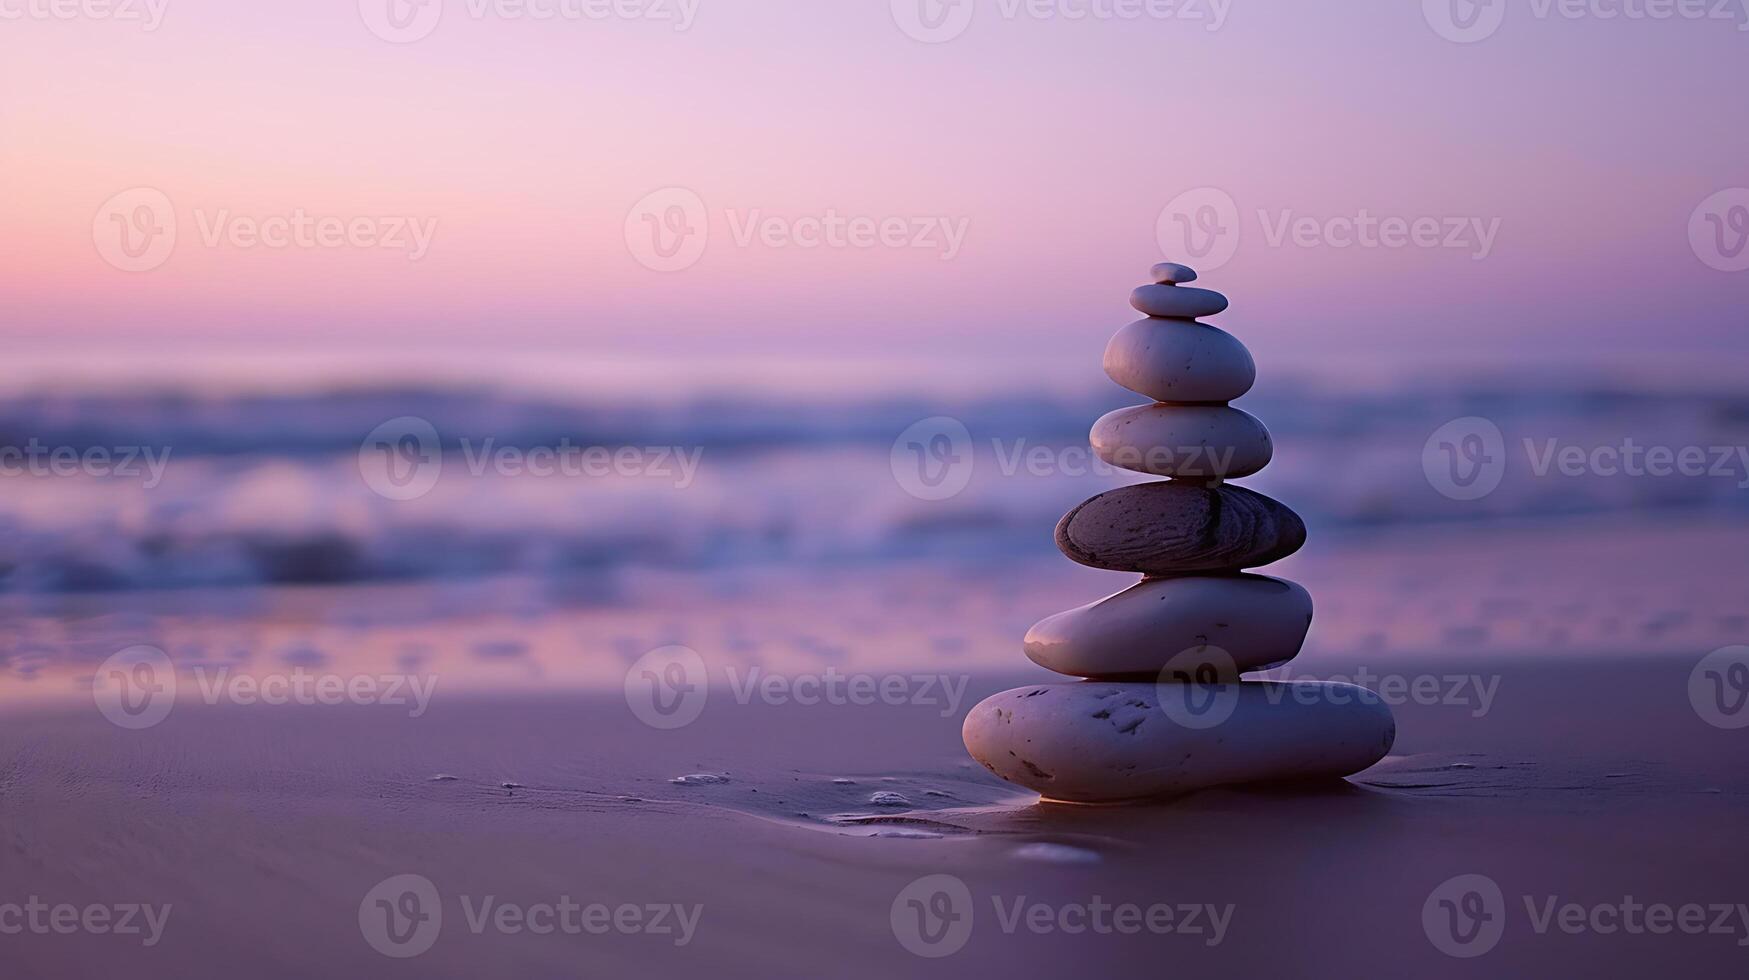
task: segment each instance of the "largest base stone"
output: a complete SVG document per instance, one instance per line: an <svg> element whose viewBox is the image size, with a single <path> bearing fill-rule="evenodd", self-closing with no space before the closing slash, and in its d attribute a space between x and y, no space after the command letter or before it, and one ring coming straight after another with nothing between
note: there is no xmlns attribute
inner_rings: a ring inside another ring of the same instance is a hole
<svg viewBox="0 0 1749 980"><path fill-rule="evenodd" d="M1255 782L1338 778L1364 770L1386 756L1397 731L1390 709L1366 688L1334 682L1235 681L1223 685L1083 682L1026 686L994 695L972 708L962 728L968 752L999 777L1036 791L1049 800L1078 803L1119 803L1169 797L1211 787Z"/></svg>

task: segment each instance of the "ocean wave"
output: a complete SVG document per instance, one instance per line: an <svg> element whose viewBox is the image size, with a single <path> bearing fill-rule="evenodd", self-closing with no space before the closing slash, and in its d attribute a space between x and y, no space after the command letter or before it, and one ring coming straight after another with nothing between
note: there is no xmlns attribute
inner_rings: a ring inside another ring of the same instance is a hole
<svg viewBox="0 0 1749 980"><path fill-rule="evenodd" d="M1090 465L1084 442L1092 418L1136 399L1115 389L1074 397L1007 396L962 402L901 399L824 404L717 398L664 407L568 403L487 392L356 390L295 396L199 398L185 394L21 397L0 403L0 447L160 447L170 455L158 482L112 474L10 473L0 478L0 591L42 593L466 578L508 574L587 579L604 590L623 569L870 563L922 557L982 565L1052 552L1050 529L1065 510L1092 493L1145 478ZM1444 390L1349 395L1289 387L1245 399L1243 407L1266 421L1279 445L1275 464L1246 484L1290 503L1318 535L1387 526L1607 515L1624 522L1679 513L1738 513L1745 509L1744 467L1714 477L1651 477L1536 470L1545 448L1749 446L1749 402L1734 396L1678 396L1594 387L1534 391L1475 385ZM1484 417L1500 428L1509 461L1498 488L1479 500L1452 499L1424 469L1430 435L1453 418ZM396 416L424 419L438 435L440 474L427 491L409 500L386 497L364 476L359 450L367 433ZM966 486L948 499L923 499L895 472L894 439L920 418L955 418L970 437ZM489 454L560 448L662 448L696 455L696 473L533 473L502 470Z"/></svg>

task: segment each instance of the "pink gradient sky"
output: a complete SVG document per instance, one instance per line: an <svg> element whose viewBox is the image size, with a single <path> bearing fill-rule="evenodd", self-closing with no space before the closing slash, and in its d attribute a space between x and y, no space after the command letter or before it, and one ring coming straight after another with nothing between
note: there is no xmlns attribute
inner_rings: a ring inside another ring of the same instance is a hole
<svg viewBox="0 0 1749 980"><path fill-rule="evenodd" d="M548 351L689 361L877 359L897 373L909 362L980 373L987 362L1093 377L1102 340L1130 317L1125 296L1160 255L1155 218L1181 190L1215 185L1239 203L1244 233L1232 262L1204 278L1235 301L1219 322L1242 335L1265 364L1350 358L1422 367L1461 357L1501 363L1744 352L1749 272L1722 273L1699 261L1686 233L1691 212L1709 194L1749 184L1749 136L1735 95L1749 89L1749 35L1730 23L1539 19L1518 8L1493 38L1463 45L1438 37L1415 2L1236 0L1220 31L1193 22L1005 19L1000 0L977 0L971 28L946 44L921 44L899 30L886 0L703 2L689 31L646 20L475 19L455 0L431 37L392 45L367 30L356 0L169 0L160 29L100 20L0 20L0 150L4 333L15 349L121 361L164 352L304 348L341 356L452 349L515 358ZM392 251L207 248L195 212L265 216L297 209L331 216L408 215L439 222L430 254L416 263ZM725 211L792 216L821 213L965 219L966 245L950 262L927 250L737 247ZM1464 250L1271 247L1257 210L1322 218L1356 214L1498 218L1498 242L1483 262ZM111 194L140 185L161 189L175 202L181 234L170 262L145 274L111 269L93 244L92 219ZM640 266L625 243L626 214L648 192L671 185L693 189L710 208L711 242L695 266L666 274Z"/></svg>

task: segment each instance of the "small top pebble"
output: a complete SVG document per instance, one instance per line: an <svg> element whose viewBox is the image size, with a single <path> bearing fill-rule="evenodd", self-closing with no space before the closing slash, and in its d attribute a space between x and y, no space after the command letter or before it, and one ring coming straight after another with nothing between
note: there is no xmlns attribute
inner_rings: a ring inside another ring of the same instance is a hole
<svg viewBox="0 0 1749 980"><path fill-rule="evenodd" d="M1198 277L1197 272L1189 267L1181 264L1170 262L1163 262L1152 266L1151 275L1153 282L1160 284L1182 284L1196 281Z"/></svg>

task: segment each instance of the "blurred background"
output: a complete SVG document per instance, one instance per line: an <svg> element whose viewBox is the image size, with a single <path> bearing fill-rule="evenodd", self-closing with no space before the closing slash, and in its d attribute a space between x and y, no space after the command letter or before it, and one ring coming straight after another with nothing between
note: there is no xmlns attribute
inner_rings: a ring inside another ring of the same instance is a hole
<svg viewBox="0 0 1749 980"><path fill-rule="evenodd" d="M270 5L178 0L64 6L20 1L0 21L0 223L7 248L0 283L0 691L12 702L80 692L94 662L143 641L195 662L428 666L485 687L618 682L630 660L669 642L740 662L1017 668L1030 622L1129 584L1127 577L1070 566L1052 547L1052 525L1081 498L1134 478L1089 463L1085 433L1100 413L1142 400L1102 376L1100 354L1152 262L1182 260L1234 303L1216 322L1250 346L1261 378L1241 404L1275 434L1277 461L1249 484L1303 513L1313 539L1279 571L1308 585L1320 603L1306 662L1385 663L1394 656L1701 654L1743 638L1748 504L1749 137L1727 94L1749 85L1749 16L1737 5L1626 17L1613 5L1157 0L811 2L342 0Z"/></svg>

